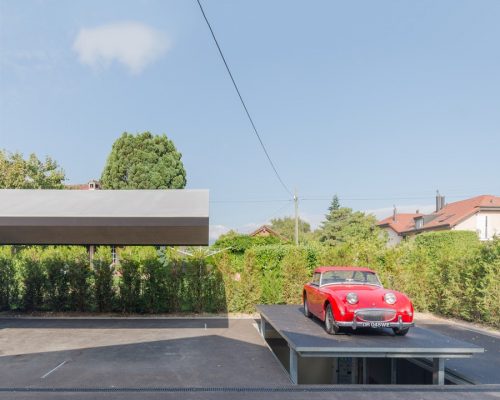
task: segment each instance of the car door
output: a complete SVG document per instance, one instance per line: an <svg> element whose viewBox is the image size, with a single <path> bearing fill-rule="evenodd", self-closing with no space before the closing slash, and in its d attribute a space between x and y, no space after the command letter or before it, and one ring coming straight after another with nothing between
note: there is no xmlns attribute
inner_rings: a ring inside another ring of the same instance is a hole
<svg viewBox="0 0 500 400"><path fill-rule="evenodd" d="M310 284L310 294L308 294L308 303L310 312L317 316L320 316L321 311L318 306L320 299L319 287L320 285L320 273L314 273L312 282Z"/></svg>

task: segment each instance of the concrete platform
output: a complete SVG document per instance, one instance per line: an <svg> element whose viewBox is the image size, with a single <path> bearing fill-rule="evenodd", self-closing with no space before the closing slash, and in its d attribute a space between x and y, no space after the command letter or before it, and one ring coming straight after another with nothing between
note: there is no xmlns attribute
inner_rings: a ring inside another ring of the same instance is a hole
<svg viewBox="0 0 500 400"><path fill-rule="evenodd" d="M360 359L364 363L363 370L368 369L366 358L415 359L431 359L433 368L433 384L445 384L445 359L456 358L465 358L484 351L481 347L443 335L431 330L417 327L412 328L407 336L395 336L391 330L377 329L368 329L352 331L345 331L349 334L329 335L324 331L323 326L314 319L309 319L304 316L301 306L279 305L259 305L258 310L261 315L261 333L265 339L282 338L286 341L290 350L289 363L284 363L290 374L292 382L298 383L299 379L298 367L301 362L299 358L322 358L323 370L328 363L327 358L350 358L354 360ZM389 368L394 369L399 367L393 362ZM352 366L353 371L358 369L357 364ZM311 369L313 364L308 363L307 369Z"/></svg>

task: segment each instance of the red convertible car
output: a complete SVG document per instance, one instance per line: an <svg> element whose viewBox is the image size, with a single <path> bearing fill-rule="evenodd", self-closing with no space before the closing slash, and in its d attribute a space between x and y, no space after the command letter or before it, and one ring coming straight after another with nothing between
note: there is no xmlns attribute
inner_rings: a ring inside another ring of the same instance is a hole
<svg viewBox="0 0 500 400"><path fill-rule="evenodd" d="M336 334L342 326L354 329L365 327L378 328L392 328L396 335L406 335L413 325L413 306L408 297L401 293L395 291L384 289L375 272L367 268L357 267L319 267L314 272L313 280L304 286L303 295L304 314L308 317L315 316L325 322L325 329L330 334Z"/></svg>

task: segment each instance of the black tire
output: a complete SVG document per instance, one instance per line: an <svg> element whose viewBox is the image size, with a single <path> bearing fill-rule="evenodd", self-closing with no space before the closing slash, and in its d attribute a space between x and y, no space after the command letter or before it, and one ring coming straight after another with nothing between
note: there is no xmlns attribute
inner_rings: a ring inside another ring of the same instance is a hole
<svg viewBox="0 0 500 400"><path fill-rule="evenodd" d="M333 312L330 304L327 304L325 312L325 329L328 334L334 335L338 333L339 332L339 328L335 321L333 314Z"/></svg>
<svg viewBox="0 0 500 400"><path fill-rule="evenodd" d="M312 316L311 311L310 313L309 308L307 302L307 297L304 293L304 297L303 304L304 314L307 318L311 318Z"/></svg>
<svg viewBox="0 0 500 400"><path fill-rule="evenodd" d="M408 333L410 328L403 328L401 329L397 328L393 328L393 331L396 336L404 336Z"/></svg>

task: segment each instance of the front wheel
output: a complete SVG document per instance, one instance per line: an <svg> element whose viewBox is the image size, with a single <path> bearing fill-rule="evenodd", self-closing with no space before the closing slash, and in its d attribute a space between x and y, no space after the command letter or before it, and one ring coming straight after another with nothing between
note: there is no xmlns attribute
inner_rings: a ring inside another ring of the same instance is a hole
<svg viewBox="0 0 500 400"><path fill-rule="evenodd" d="M395 335L400 336L404 336L409 332L409 328L403 328L401 329L397 328L393 328L393 331Z"/></svg>
<svg viewBox="0 0 500 400"><path fill-rule="evenodd" d="M334 317L333 316L333 312L330 304L328 304L326 308L325 315L325 329L328 334L334 335L338 333L339 332L339 328L335 321Z"/></svg>
<svg viewBox="0 0 500 400"><path fill-rule="evenodd" d="M304 295L303 306L304 311L304 315L308 318L310 318L312 315L309 309L307 300L307 296Z"/></svg>

